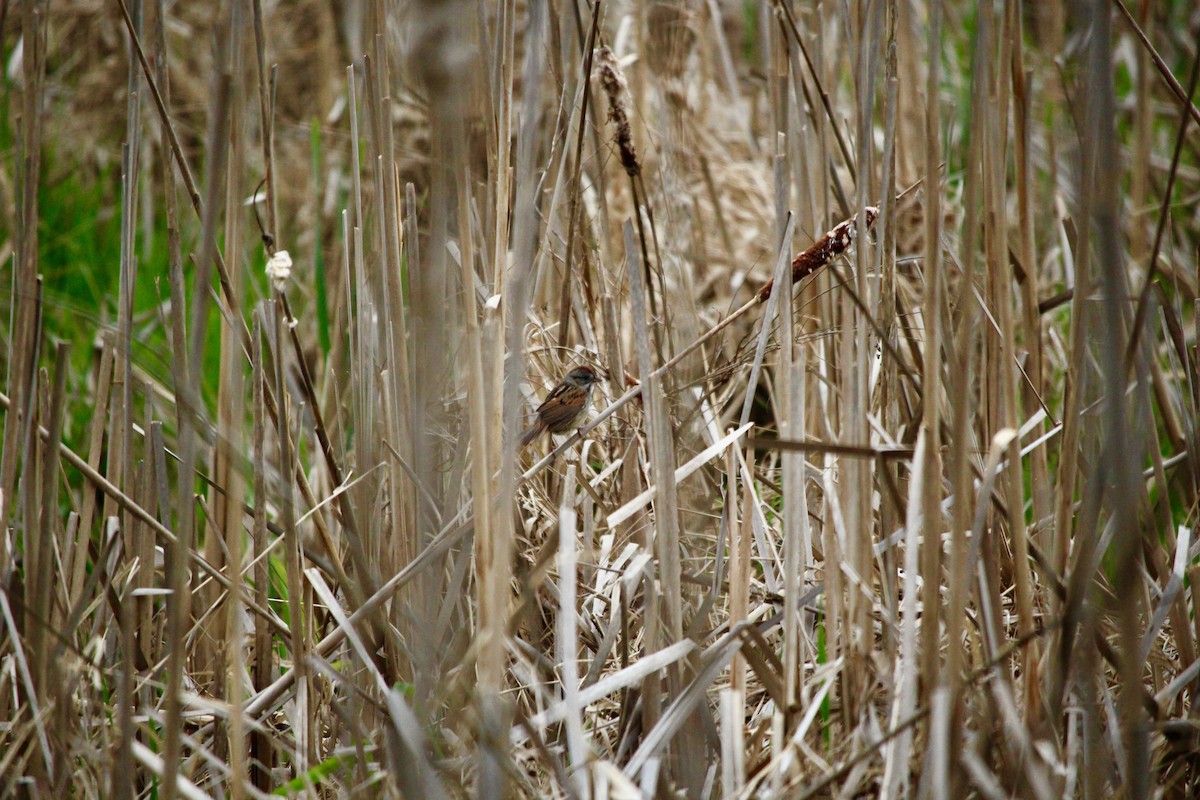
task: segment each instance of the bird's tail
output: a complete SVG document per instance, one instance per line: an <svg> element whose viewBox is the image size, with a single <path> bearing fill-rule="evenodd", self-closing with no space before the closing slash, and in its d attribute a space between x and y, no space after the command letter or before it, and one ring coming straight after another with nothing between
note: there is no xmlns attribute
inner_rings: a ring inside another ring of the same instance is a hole
<svg viewBox="0 0 1200 800"><path fill-rule="evenodd" d="M539 421L522 433L519 440L519 448L525 448L543 433L544 429Z"/></svg>

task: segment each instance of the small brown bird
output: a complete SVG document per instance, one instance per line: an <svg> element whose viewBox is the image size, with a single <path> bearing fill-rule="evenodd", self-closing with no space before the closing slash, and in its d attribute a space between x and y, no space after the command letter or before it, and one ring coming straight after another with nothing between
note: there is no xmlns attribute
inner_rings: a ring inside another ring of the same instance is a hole
<svg viewBox="0 0 1200 800"><path fill-rule="evenodd" d="M592 386L602 379L593 368L587 365L582 365L571 370L549 394L536 411L537 417L536 423L520 435L520 448L528 445L543 433L561 434L570 432L582 423L590 406Z"/></svg>

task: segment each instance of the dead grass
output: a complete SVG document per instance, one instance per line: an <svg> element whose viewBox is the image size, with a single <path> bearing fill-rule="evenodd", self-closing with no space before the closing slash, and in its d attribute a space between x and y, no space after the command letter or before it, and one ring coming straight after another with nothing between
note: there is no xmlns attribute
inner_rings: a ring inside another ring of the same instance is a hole
<svg viewBox="0 0 1200 800"><path fill-rule="evenodd" d="M0 795L540 797L1191 797L1200 791L1194 697L1200 682L1197 516L1197 192L1195 24L1184 4L1043 4L839 3L515 3L174 3L28 2L3 6L8 105L0 195L13 198L0 238L8 290L0 503ZM80 263L80 272L120 270L119 292L77 315L47 314L66 291L40 281L45 253L39 187L74 164L84 182L120 165L112 209L121 226L118 263ZM606 369L590 420L577 434L516 449L530 409L577 363ZM261 265L286 249L295 268L273 285ZM89 370L72 371L70 353L92 345Z"/></svg>

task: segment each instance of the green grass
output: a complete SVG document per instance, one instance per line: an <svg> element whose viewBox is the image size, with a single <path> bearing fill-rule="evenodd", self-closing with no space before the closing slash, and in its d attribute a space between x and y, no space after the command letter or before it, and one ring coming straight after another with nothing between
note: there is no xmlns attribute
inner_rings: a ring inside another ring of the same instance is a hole
<svg viewBox="0 0 1200 800"><path fill-rule="evenodd" d="M326 356L330 354L332 338L330 330L329 305L326 288L327 280L321 224L322 214L314 215L315 225L314 272L316 300L317 332L322 353ZM320 197L321 159L321 140L319 119L314 118L311 123L310 144L314 181L313 192L315 197ZM339 193L338 208L346 207L346 193L343 189Z"/></svg>
<svg viewBox="0 0 1200 800"><path fill-rule="evenodd" d="M302 794L317 787L328 778L347 771L353 768L357 762L357 756L350 753L329 758L314 766L304 773L276 789L272 794L276 796L290 797Z"/></svg>

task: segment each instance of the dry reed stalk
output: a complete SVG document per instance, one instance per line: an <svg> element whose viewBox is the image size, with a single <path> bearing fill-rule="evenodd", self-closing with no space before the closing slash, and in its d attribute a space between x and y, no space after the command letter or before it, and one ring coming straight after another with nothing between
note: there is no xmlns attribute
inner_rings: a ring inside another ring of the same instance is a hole
<svg viewBox="0 0 1200 800"><path fill-rule="evenodd" d="M870 618L875 591L870 542L874 528L871 461L853 460L840 467L839 493L845 522L845 565L852 580L847 593L847 668L843 675L844 720L856 719L870 679L863 673L861 663L875 646ZM865 209L875 192L874 177L873 115L882 32L882 3L870 10L864 11L856 60L857 150L855 157L857 207ZM843 302L842 317L845 323L839 338L840 392L838 432L850 441L865 441L870 403L868 385L875 344L869 340L869 329L852 313L848 294ZM870 274L874 265L874 249L867 237L869 211L857 217L854 294L860 301L863 317L875 314L874 289Z"/></svg>
<svg viewBox="0 0 1200 800"><path fill-rule="evenodd" d="M37 437L39 476L40 486L36 487L40 507L37 518L26 517L29 557L26 578L27 594L25 600L30 622L26 630L29 662L34 681L34 691L46 704L55 703L56 688L61 680L61 673L51 645L52 633L45 622L54 619L55 562L59 562L55 549L59 487L60 445L63 433L66 380L69 369L69 344L61 342L56 345L53 385L44 368L41 372L40 389L42 412L38 416L49 424L49 435L45 441ZM62 762L62 753L57 760L49 748L43 721L36 715L33 721L38 728L42 759L39 766L45 769L45 777L55 776L55 761ZM55 713L49 721L58 725L52 730L58 742L68 731L62 727L63 717ZM27 483L34 483L35 470L29 469Z"/></svg>
<svg viewBox="0 0 1200 800"><path fill-rule="evenodd" d="M1016 344L1011 271L1003 266L1010 263L1008 221L1004 192L1006 184L1006 154L999 144L989 141L994 150L986 162L986 186L989 193L985 212L990 222L990 234L987 244L990 306L994 311L999 332L993 365L998 372L994 432L1021 426L1018 385L1021 380ZM1016 596L1017 634L1029 634L1035 627L1034 591L1025 518L1025 494L1023 484L1023 464L1019 455L1019 442L1014 438L1008 460L1004 501L1008 511L1008 530L1011 540L1011 564ZM1002 67L1011 62L1011 45L1020 35L1016 17L1008 13L991 23L997 27L997 67L995 71L996 95L1003 102L994 124L1007 131L1012 72ZM1040 649L1035 642L1025 652L1021 671L1024 709L1030 727L1036 729L1040 723Z"/></svg>
<svg viewBox="0 0 1200 800"><path fill-rule="evenodd" d="M1031 408L1030 393L1040 399L1045 393L1044 358L1042 345L1043 328L1038 307L1037 291L1041 283L1041 271L1036 254L1034 208L1034 177L1031 151L1033 134L1032 109L1032 72L1025 66L1023 41L1019 35L1013 38L1012 65L1015 174L1018 211L1020 267L1025 276L1021 284L1021 307L1023 314L1023 352L1029 357L1024 372L1030 378L1023 407ZM1051 482L1046 448L1040 446L1030 454L1030 479L1033 520L1050 520L1052 513ZM1019 9L1014 9L1010 28L1019 30L1022 21ZM1052 614L1056 608L1055 598L1051 595L1048 606ZM1040 423L1034 432L1040 432L1044 427Z"/></svg>
<svg viewBox="0 0 1200 800"><path fill-rule="evenodd" d="M234 548L240 553L243 533L242 499L245 491L241 467L244 452L242 430L245 418L244 387L240 330L229 324L221 325L217 393L216 443L211 464L213 482L220 490L209 488L207 524L204 528L204 559L232 578L234 596L239 592L241 565L230 559ZM224 68L230 78L228 168L221 177L223 194L221 208L237 208L246 191L243 169L246 156L243 109L246 103L246 81L244 28L249 22L240 3L230 9ZM199 628L200 637L191 674L204 676L203 683L218 697L230 696L228 650L217 644L226 640L225 629L231 622L225 594L213 584L197 591L197 605L208 612ZM245 306L242 248L225 248L225 270L232 292L231 306L239 308ZM224 761L230 757L229 730L222 721L218 724L211 750ZM241 237L240 214L224 214L223 242L237 242ZM231 547L230 538L239 540Z"/></svg>
<svg viewBox="0 0 1200 800"><path fill-rule="evenodd" d="M682 619L679 553L679 514L674 473L675 462L671 424L661 393L662 389L653 376L654 370L648 338L649 326L642 298L649 289L643 284L640 260L632 225L627 222L624 228L629 274L632 322L638 334L635 338L640 375L644 376L642 397L646 408L646 431L653 483L656 488L654 511L655 532L652 544L657 557L665 604L663 610L664 619L663 642L648 642L649 648L658 649L664 643L677 641L682 634Z"/></svg>
<svg viewBox="0 0 1200 800"><path fill-rule="evenodd" d="M1136 516L1138 484L1136 463L1131 458L1113 457L1108 478L1113 485L1110 512L1118 533L1116 559L1127 568L1118 571L1114 581L1117 621L1122 644L1119 674L1124 687L1120 695L1118 712L1124 759L1122 765L1129 797L1140 798L1149 796L1149 743L1138 688L1142 678L1142 661L1134 643L1138 641L1140 572L1132 568L1142 550ZM1105 350L1101 360L1105 398L1103 418L1106 430L1104 445L1110 455L1141 453L1143 444L1138 433L1126 426L1125 371L1122 357L1126 314L1123 301L1127 290L1117 234L1117 176L1097 169L1091 176L1095 194L1084 197L1081 206L1094 226L1099 286L1103 296L1101 342ZM1116 136L1113 124L1114 106L1110 20L1106 9L1096 9L1091 17L1098 37L1089 49L1088 69L1093 76L1087 87L1087 114L1083 138L1089 154L1084 159L1085 167L1114 163L1116 156Z"/></svg>
<svg viewBox="0 0 1200 800"><path fill-rule="evenodd" d="M584 50L584 67L578 85L581 97L578 121L574 122L576 133L569 188L570 208L568 215L568 233L566 238L565 265L559 308L559 333L558 344L560 348L566 347L570 331L570 299L573 273L571 269L577 231L581 188L580 177L584 155L584 134L587 127L588 109L591 98L590 78L597 34L599 29L601 3L594 4L587 44Z"/></svg>
<svg viewBox="0 0 1200 800"><path fill-rule="evenodd" d="M96 495L89 492L84 496L79 518L79 536L72 551L64 555L64 573L69 580L68 606L73 609L80 607L84 597L83 587L87 568L88 543L91 535L93 518L96 510ZM103 453L104 434L113 372L114 348L106 344L101 346L100 361L96 377L93 404L95 411L90 429L87 466L95 474ZM69 623L74 614L63 628L69 629L75 626Z"/></svg>
<svg viewBox="0 0 1200 800"><path fill-rule="evenodd" d="M187 585L186 565L195 540L195 504L190 481L181 480L178 487L177 508L180 522L177 540L168 552L167 582L171 592L164 645L168 651L165 710L163 774L164 796L169 800L173 795L182 758L182 730L183 720L182 691L184 672L187 667L186 636L190 615L190 592ZM208 138L212 159L207 171L202 238L197 261L196 285L206 287L210 284L216 248L216 226L218 222L229 147L229 113L230 91L228 74L218 80ZM200 364L207 328L208 292L196 291L192 299L188 363ZM180 420L180 439L181 475L191 475L196 463L196 422L186 411ZM193 372L176 392L186 410L201 408L198 374Z"/></svg>
<svg viewBox="0 0 1200 800"><path fill-rule="evenodd" d="M894 349L899 341L897 327L897 287L896 264L897 245L896 196L896 150L899 85L897 47L898 10L895 4L888 4L886 11L886 47L884 59L884 136L881 161L881 192L878 258L879 280L878 296L881 309L881 325L886 339ZM899 364L890 358L882 362L872 406L881 419L885 431L896 431L899 426ZM879 564L882 604L891 618L898 621L900 604L898 580L898 566L893 553L889 551ZM898 493L887 492L881 499L879 515L879 530L884 532L895 529L899 520ZM877 466L881 484L895 485L898 465L882 460ZM897 652L898 632L891 626L885 626L883 645L888 657L894 659Z"/></svg>
<svg viewBox="0 0 1200 800"><path fill-rule="evenodd" d="M505 335L495 337L495 343L510 359L500 375L502 359L496 359L491 385L500 389L497 407L500 437L498 493L501 498L511 497L515 488L515 458L519 405L519 385L524 375L524 324L532 287L531 269L537 237L533 151L539 139L540 108L533 98L542 76L541 42L546 28L545 9L533 8L522 72L522 85L528 90L523 99L514 181L508 194L497 197L501 208L515 208L511 232L514 254L514 275L508 278L508 239L496 240L493 284L503 303L499 324ZM509 756L499 748L505 729L505 710L501 695L510 591L506 575L512 564L515 534L512 516L502 510L495 515L496 525L485 534L490 540L489 552L481 565L487 605L480 607L479 631L484 647L478 657L481 688L478 699L482 735L493 744L482 751L480 786L500 792L507 782L502 769ZM499 130L510 135L513 78L512 65L501 64L499 71L503 76L498 107L507 110ZM505 36L513 37L512 6L507 3ZM498 44L510 60L513 53L513 43L510 37ZM508 158L491 164L497 171L508 172ZM508 224L497 219L497 230L504 230ZM508 156L507 140L498 150Z"/></svg>
<svg viewBox="0 0 1200 800"><path fill-rule="evenodd" d="M443 303L444 293L437 285L427 288L422 276L426 270L444 268L439 251L431 264L424 264L415 233L415 206L412 185L405 185L403 207L400 184L393 167L396 157L392 118L390 61L379 37L375 37L371 51L374 61L367 61L366 102L372 121L376 198L382 205L382 215L377 224L381 256L374 281L374 306L380 317L376 335L381 354L386 355L386 374L378 377L386 393L388 410L381 420L374 418L379 409L363 408L363 416L394 442L402 463L410 463L424 482L430 480L429 464L438 458L440 447L422 426L425 405L445 378L435 370L419 367L425 346L438 347L423 322L421 303ZM410 561L429 535L429 515L440 510L421 506L413 482L394 474L390 481L393 527L399 541L392 543L399 555L383 558L384 529L372 532L363 544L360 569L372 587L377 582L375 563L391 572ZM431 602L432 585L423 582L407 600L427 611ZM405 270L409 278L411 307L417 318L410 323L402 283ZM443 169L437 173L439 191L444 192L450 178ZM382 454L368 450L371 463L380 460ZM428 652L411 653L417 659L427 658ZM408 344L411 327L414 347L411 353ZM436 414L428 421L437 425L441 418ZM373 406L368 395L363 402Z"/></svg>
<svg viewBox="0 0 1200 800"><path fill-rule="evenodd" d="M251 355L252 405L253 425L251 442L253 481L253 493L256 498L264 498L266 491L266 470L265 459L266 425L264 358L261 318L255 317L251 340L256 344ZM269 586L268 562L263 557L267 549L266 528L266 504L260 501L256 505L249 553L253 566L254 599L261 607L267 607ZM250 668L250 686L256 692L261 691L269 682L274 670L274 651L271 631L261 618L255 618L253 662ZM268 736L260 729L255 729L250 735L246 757L250 764L249 775L251 784L258 790L269 788L271 770L275 761L275 754ZM247 721L251 718L246 713L247 702L242 702L235 711L240 718Z"/></svg>
<svg viewBox="0 0 1200 800"><path fill-rule="evenodd" d="M942 579L942 438L943 354L937 343L943 341L943 311L945 278L942 261L941 144L938 134L940 59L930 57L926 77L924 128L924 242L922 323L926 347L922 355L921 408L920 434L925 440L927 457L913 468L921 470L920 512L922 544L920 551L921 599L919 672L930 685L921 693L928 703L940 685L950 689L949 700L957 702L956 682L959 650L958 639L967 585L963 531L966 517L958 511L966 494L964 469L969 437L965 435L968 394L963 364L955 363L951 378L955 430L962 438L956 438L952 450L952 474L961 480L954 485L958 498L951 551L955 559L950 578L951 597L944 618L950 646L947 651L949 661L943 673L941 657L942 604L939 591ZM940 41L943 10L942 2L931 3L926 52L935 53ZM956 343L955 350L960 355L968 350Z"/></svg>
<svg viewBox="0 0 1200 800"><path fill-rule="evenodd" d="M578 648L576 587L577 583L577 513L575 508L576 478L574 467L568 467L559 512L558 592L559 596L558 623L559 627L556 633L557 658L561 672L560 681L566 707L567 747L573 774L571 782L577 795L585 800L589 795L589 785L584 768L588 761L581 707L578 702L579 681L577 657Z"/></svg>
<svg viewBox="0 0 1200 800"><path fill-rule="evenodd" d="M13 303L11 313L5 384L14 400L17 413L6 416L0 459L0 517L7 526L17 513L16 484L20 453L28 453L30 420L34 407L35 378L39 340L41 282L38 276L39 217L38 190L41 179L41 165L48 17L46 3L25 3L21 19L23 50L21 62L23 85L20 113L21 125L19 151L21 166L18 186L14 257L10 288L13 297L35 298L33 302ZM0 571L9 572L14 554L7 539L0 548Z"/></svg>
<svg viewBox="0 0 1200 800"><path fill-rule="evenodd" d="M110 441L110 479L139 501L144 501L135 470L135 455L132 437L136 412L133 406L136 388L132 360L132 324L134 287L137 281L136 234L137 224L137 194L140 183L141 126L139 74L131 58L127 81L126 126L128 141L122 145L121 239L120 274L118 293L117 347L121 357L117 365L116 390L112 411L114 424ZM123 554L133 568L126 605L143 605L146 600L133 600L135 594L151 584L152 561L148 564L141 558L145 550L141 526L134 524L128 512L122 512L120 522ZM123 609L121 625L130 624L137 628L132 634L144 655L147 631L141 624L142 615L135 609ZM132 704L134 695L130 684L128 698Z"/></svg>

